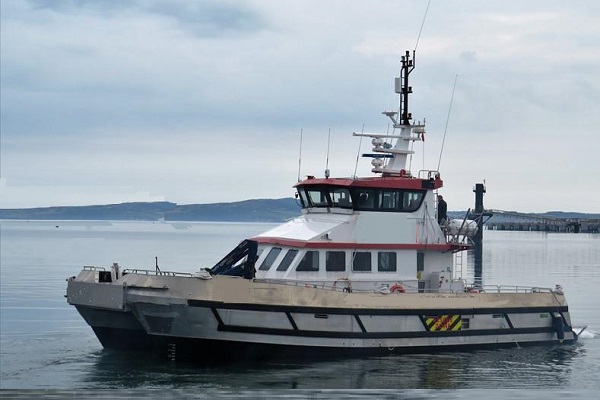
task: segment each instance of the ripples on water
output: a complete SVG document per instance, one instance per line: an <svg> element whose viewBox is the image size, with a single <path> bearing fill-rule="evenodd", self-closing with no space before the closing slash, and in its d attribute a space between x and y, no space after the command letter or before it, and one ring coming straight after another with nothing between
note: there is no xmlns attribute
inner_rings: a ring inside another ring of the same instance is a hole
<svg viewBox="0 0 600 400"><path fill-rule="evenodd" d="M313 388L332 389L460 389L475 388L502 389L508 386L512 388L560 388L570 385L573 361L586 355L585 345L581 344L567 347L534 347L462 353L444 353L436 355L401 355L332 361L308 362L263 362L259 364L249 363L220 366L204 367L165 362L160 362L152 357L105 351L93 354L94 363L88 374L81 377L83 387L104 388L167 388L192 387L206 390L245 389L309 389Z"/></svg>
<svg viewBox="0 0 600 400"><path fill-rule="evenodd" d="M587 397L588 391L599 389L600 365L600 304L597 293L600 282L600 253L598 235L528 235L486 231L485 259L489 262L484 272L487 283L516 283L553 286L558 276L567 293L575 326L589 325L578 344L571 346L513 348L493 351L452 352L429 355L405 355L312 362L289 360L207 367L161 361L152 355L103 350L91 330L73 308L67 305L64 298L66 278L79 272L81 265L108 265L117 260L124 266L152 265L155 254L170 270L172 265L188 266L188 271L213 264L242 238L255 234L270 226L262 224L189 224L184 227L147 223L62 224L56 229L53 223L2 223L1 233L0 308L0 389L83 389L87 396L146 396L145 391L195 398L262 398L280 395L290 398L365 398L375 394L381 398L466 398L503 398L493 390L509 388L516 389L509 397L520 398L555 397L556 390L570 390L573 397ZM2 391L0 397L8 398L20 392ZM515 248L523 256L515 259Z"/></svg>

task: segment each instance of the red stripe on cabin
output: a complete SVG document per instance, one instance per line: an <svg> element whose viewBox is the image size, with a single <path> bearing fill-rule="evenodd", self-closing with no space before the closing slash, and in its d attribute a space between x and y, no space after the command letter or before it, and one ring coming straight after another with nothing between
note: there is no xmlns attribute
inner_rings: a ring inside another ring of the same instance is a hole
<svg viewBox="0 0 600 400"><path fill-rule="evenodd" d="M309 186L328 185L348 187L383 188L406 189L423 189L423 182L430 182L426 179L399 177L376 177L372 178L360 178L356 179L334 178L317 178L307 179L295 185L295 187ZM443 182L440 178L433 180L433 189L437 189L443 186Z"/></svg>

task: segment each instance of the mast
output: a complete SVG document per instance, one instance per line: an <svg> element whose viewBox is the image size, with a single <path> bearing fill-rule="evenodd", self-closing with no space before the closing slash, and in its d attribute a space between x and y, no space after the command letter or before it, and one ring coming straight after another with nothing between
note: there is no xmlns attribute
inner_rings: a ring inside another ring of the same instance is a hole
<svg viewBox="0 0 600 400"><path fill-rule="evenodd" d="M412 93L412 87L408 85L409 81L409 74L415 69L414 63L415 53L413 50L413 55L411 60L410 52L407 50L404 56L401 57L401 76L397 78L395 83L396 89L396 93L400 95L400 125L410 125L410 121L413 117L409 111L408 104L409 95Z"/></svg>
<svg viewBox="0 0 600 400"><path fill-rule="evenodd" d="M379 173L383 176L389 176L412 177L407 161L408 156L415 153L409 147L415 141L423 141L425 130L425 124L419 121L415 124L411 124L412 115L409 111L409 96L412 92L412 88L409 84L409 76L415 67L415 51L411 53L407 50L401 58L401 66L400 77L396 77L394 81L394 91L400 98L400 109L396 111L386 111L382 113L391 119L394 129L393 133L379 134L375 133L353 132L354 136L372 137L373 153L362 155L373 159L371 163L373 167L372 172ZM386 140L395 141L393 145Z"/></svg>

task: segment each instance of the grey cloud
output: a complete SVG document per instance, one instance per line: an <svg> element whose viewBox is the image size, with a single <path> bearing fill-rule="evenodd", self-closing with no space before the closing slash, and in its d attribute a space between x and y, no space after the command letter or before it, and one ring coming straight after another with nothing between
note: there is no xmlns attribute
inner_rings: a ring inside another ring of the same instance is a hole
<svg viewBox="0 0 600 400"><path fill-rule="evenodd" d="M171 1L159 0L125 1L79 0L52 1L46 0L29 0L35 9L47 9L55 12L68 14L89 13L110 17L129 12L143 13L168 18L176 22L178 28L199 37L214 37L247 34L268 28L268 22L258 11L246 3L231 1Z"/></svg>
<svg viewBox="0 0 600 400"><path fill-rule="evenodd" d="M265 26L266 22L260 14L246 4L238 2L231 3L222 1L182 2L176 5L169 1L144 2L143 7L146 11L175 19L184 29L200 36L208 36L237 33L249 33L262 30Z"/></svg>
<svg viewBox="0 0 600 400"><path fill-rule="evenodd" d="M477 56L475 51L464 51L460 53L459 58L463 61L470 63L476 62L477 60Z"/></svg>
<svg viewBox="0 0 600 400"><path fill-rule="evenodd" d="M28 3L32 5L33 9L40 10L51 10L55 12L62 13L77 14L75 13L89 12L108 15L114 14L133 7L135 3L124 1L82 0L64 0L60 1L44 0L28 0Z"/></svg>

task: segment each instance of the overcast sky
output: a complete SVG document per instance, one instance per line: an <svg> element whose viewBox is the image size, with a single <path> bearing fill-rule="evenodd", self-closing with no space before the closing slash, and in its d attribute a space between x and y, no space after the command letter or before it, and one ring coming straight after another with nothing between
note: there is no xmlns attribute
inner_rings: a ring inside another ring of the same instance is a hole
<svg viewBox="0 0 600 400"><path fill-rule="evenodd" d="M399 108L392 81L399 73L399 56L415 47L428 0L341 1L199 1L1 0L1 153L0 208L94 204L165 200L182 204L292 197L297 179L300 129L303 133L301 175L323 175L327 156L327 135L331 128L329 167L333 176L353 176L360 141L352 131L386 132L389 121L380 112ZM486 180L485 207L528 212L563 211L600 212L600 1L530 0L448 1L432 0L417 49L416 68L411 76L414 93L410 100L413 117L427 120L426 142L417 146L411 170L437 169L454 79L458 78L440 166L444 186L441 190L452 211L473 207L473 184ZM369 159L359 160L358 175L371 175ZM363 140L361 152L370 152L369 140Z"/></svg>

